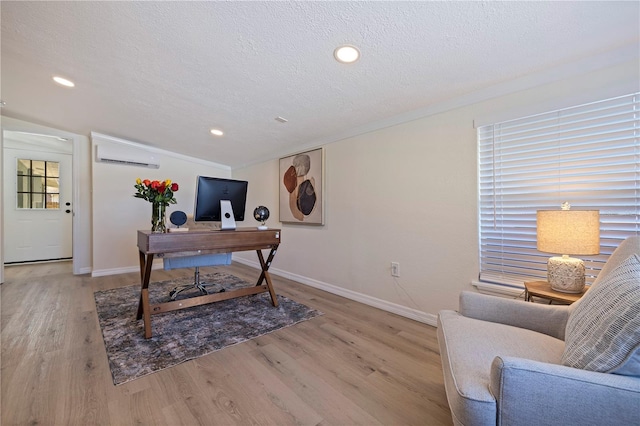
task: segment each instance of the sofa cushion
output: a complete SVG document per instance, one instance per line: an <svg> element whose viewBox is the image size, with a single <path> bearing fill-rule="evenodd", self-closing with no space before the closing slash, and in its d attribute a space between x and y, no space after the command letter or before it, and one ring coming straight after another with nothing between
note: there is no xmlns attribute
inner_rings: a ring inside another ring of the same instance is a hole
<svg viewBox="0 0 640 426"><path fill-rule="evenodd" d="M446 393L455 424L459 425L480 424L495 424L497 412L496 401L490 390L490 375L492 362L496 356L519 357L537 361L559 364L564 346L564 341L547 335L517 327L465 317L454 311L440 311L438 319L438 336L444 372Z"/></svg>
<svg viewBox="0 0 640 426"><path fill-rule="evenodd" d="M566 345L562 358L562 363L567 366L606 373L612 373L635 376L640 376L640 257L636 253L607 273L600 282L586 293L569 317L565 334Z"/></svg>

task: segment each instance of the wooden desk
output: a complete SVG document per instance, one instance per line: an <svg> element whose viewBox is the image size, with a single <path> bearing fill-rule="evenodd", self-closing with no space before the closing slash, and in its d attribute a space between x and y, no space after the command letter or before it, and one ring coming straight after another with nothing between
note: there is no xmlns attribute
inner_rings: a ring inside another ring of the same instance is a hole
<svg viewBox="0 0 640 426"><path fill-rule="evenodd" d="M138 231L138 239L141 285L141 292L137 314L137 320L144 318L144 328L145 338L152 337L151 315L172 311L238 297L269 292L273 306L278 307L277 299L268 270L280 243L281 230L277 229L259 230L255 228L239 228L234 231L205 230L176 233L153 233L149 231ZM154 257L175 257L205 254L223 253L250 250L256 250L261 267L261 273L255 286L226 292L206 295L151 305L149 298L149 284L153 261ZM265 261L261 249L270 249L270 253Z"/></svg>
<svg viewBox="0 0 640 426"><path fill-rule="evenodd" d="M525 301L531 301L531 297L534 296L548 299L550 304L553 301L564 304L570 304L580 299L584 294L588 288L587 286L582 293L566 293L553 290L547 281L532 281L530 282L525 282Z"/></svg>

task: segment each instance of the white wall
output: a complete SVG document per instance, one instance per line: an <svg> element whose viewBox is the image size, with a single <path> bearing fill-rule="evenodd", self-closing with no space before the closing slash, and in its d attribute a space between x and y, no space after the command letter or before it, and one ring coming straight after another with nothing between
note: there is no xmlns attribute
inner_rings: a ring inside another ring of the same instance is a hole
<svg viewBox="0 0 640 426"><path fill-rule="evenodd" d="M635 60L609 68L452 110L325 145L326 155L326 226L283 225L278 222L278 159L232 171L233 177L249 181L248 209L263 203L270 209L272 218L267 222L270 227L282 227L282 244L273 263L272 272L422 321L433 324L440 309L457 309L459 291L471 289L470 283L478 276L477 188L476 137L474 123L508 119L634 92L640 90L639 63ZM233 258L248 264L255 264L254 254L238 253ZM390 276L390 261L399 261L401 277L396 279Z"/></svg>
<svg viewBox="0 0 640 426"><path fill-rule="evenodd" d="M161 169L155 170L95 162L95 147L99 144L134 144L100 135L90 144L88 138L3 117L1 126L12 130L49 131L74 139L74 175L79 177L74 228L74 272L100 275L139 270L135 236L137 229L148 229L151 213L149 203L133 197L135 178L170 179L179 183L178 204L170 207L192 213L196 174L250 180L246 219L240 226L256 226L250 215L255 205L266 205L272 211L268 226L283 228L282 245L272 266L272 272L432 324L439 309L457 308L457 294L478 276L476 210L477 196L475 123L485 123L531 114L633 92L640 90L639 63L635 60L617 66L437 114L325 145L326 153L326 225L322 227L278 224L278 160L273 160L230 172L227 167L147 147L137 146L158 153L161 159ZM233 258L255 266L255 253L235 253ZM401 278L390 278L390 261L400 262Z"/></svg>
<svg viewBox="0 0 640 426"><path fill-rule="evenodd" d="M172 211L181 210L188 214L193 214L196 179L198 175L218 177L230 177L231 172L229 167L214 163L161 150L100 134L92 133L92 157L93 171L91 180L93 191L93 267L92 276L96 276L135 271L139 271L139 260L137 246L137 230L151 228L151 203L134 197L136 178L155 180L164 180L169 179L179 184L179 190L174 194L178 204L173 204L167 208L167 221ZM160 169L154 169L124 165L96 162L96 150L98 145L116 146L126 150L150 152L159 159Z"/></svg>

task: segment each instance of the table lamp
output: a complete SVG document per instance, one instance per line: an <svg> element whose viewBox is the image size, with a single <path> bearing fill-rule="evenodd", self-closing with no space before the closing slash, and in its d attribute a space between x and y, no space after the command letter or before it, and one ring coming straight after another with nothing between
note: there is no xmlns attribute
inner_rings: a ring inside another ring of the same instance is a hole
<svg viewBox="0 0 640 426"><path fill-rule="evenodd" d="M599 228L599 210L570 210L569 203L564 203L561 210L537 210L537 247L539 251L563 255L551 257L548 261L547 266L548 282L553 290L568 293L581 293L585 286L585 271L584 262L580 259L569 257L569 255L594 255L599 254L600 243Z"/></svg>

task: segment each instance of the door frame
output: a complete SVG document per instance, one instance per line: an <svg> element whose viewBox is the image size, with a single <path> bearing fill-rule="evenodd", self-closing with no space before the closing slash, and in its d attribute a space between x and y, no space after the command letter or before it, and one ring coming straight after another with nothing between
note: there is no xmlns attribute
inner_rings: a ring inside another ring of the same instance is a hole
<svg viewBox="0 0 640 426"><path fill-rule="evenodd" d="M79 183L80 175L80 159L82 136L61 130L43 126L4 116L0 116L0 165L3 160L4 154L4 130L29 132L43 134L65 138L72 143L72 210L73 217L72 222L72 241L73 273L77 275L81 273L76 254L82 245L81 235L78 216L90 214L83 211L80 202L80 187ZM4 281L4 204L0 210L0 283ZM2 184L0 187L0 200L3 200L4 189Z"/></svg>

